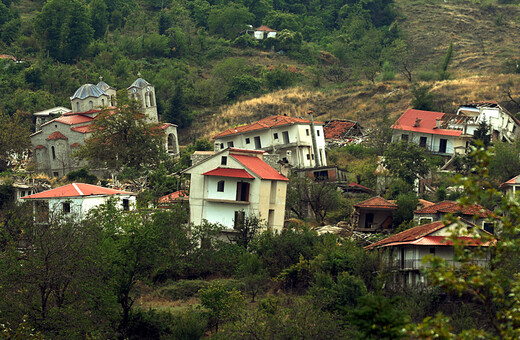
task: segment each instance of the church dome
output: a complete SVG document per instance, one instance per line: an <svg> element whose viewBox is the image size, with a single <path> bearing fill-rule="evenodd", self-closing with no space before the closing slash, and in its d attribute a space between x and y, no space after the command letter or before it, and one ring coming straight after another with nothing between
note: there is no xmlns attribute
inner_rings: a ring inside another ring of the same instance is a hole
<svg viewBox="0 0 520 340"><path fill-rule="evenodd" d="M109 85L105 82L101 80L96 86L100 88L102 90L106 92L107 90L111 88L110 85Z"/></svg>
<svg viewBox="0 0 520 340"><path fill-rule="evenodd" d="M139 78L136 79L128 89L133 88L131 87L143 88L152 84L149 83L145 80L139 77Z"/></svg>
<svg viewBox="0 0 520 340"><path fill-rule="evenodd" d="M101 88L96 85L90 84L84 84L76 90L76 91L72 97L70 97L71 100L78 99L84 99L89 97L93 97L97 98L103 95L108 95Z"/></svg>

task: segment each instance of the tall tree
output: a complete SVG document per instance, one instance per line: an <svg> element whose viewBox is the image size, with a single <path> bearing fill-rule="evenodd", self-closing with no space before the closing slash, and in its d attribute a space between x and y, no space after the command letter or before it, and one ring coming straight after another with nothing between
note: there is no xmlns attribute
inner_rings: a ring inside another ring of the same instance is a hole
<svg viewBox="0 0 520 340"><path fill-rule="evenodd" d="M425 150L414 143L405 141L398 141L390 144L384 154L384 165L389 170L390 174L399 178L413 186L416 180L424 176L430 171L426 159L426 154Z"/></svg>
<svg viewBox="0 0 520 340"><path fill-rule="evenodd" d="M164 133L157 124L151 124L146 121L146 116L140 112L140 104L136 101L128 101L124 104L124 99L118 100L119 108L103 110L93 122L91 126L92 136L86 140L85 144L78 152L76 156L82 159L86 159L93 167L106 167L115 171L119 171L125 168L133 168L137 170L154 166L159 162L164 154ZM124 97L123 92L118 98Z"/></svg>
<svg viewBox="0 0 520 340"><path fill-rule="evenodd" d="M94 33L93 37L96 39L103 37L108 27L108 13L107 6L104 0L93 0L89 5L91 22Z"/></svg>
<svg viewBox="0 0 520 340"><path fill-rule="evenodd" d="M35 26L36 32L38 32L49 55L62 62L70 63L82 56L86 48L92 40L93 36L93 30L90 24L90 16L85 5L77 0L50 0L43 6L42 10L35 19Z"/></svg>
<svg viewBox="0 0 520 340"><path fill-rule="evenodd" d="M28 149L30 144L29 139L30 130L28 124L23 120L20 111L11 116L0 112L0 171L6 168L8 163L9 158L21 154Z"/></svg>

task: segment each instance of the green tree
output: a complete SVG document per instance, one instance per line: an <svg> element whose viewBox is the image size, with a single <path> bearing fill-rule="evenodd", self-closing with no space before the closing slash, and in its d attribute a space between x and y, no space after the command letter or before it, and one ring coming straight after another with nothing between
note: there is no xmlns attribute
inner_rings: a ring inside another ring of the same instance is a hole
<svg viewBox="0 0 520 340"><path fill-rule="evenodd" d="M474 140L476 141L480 141L485 147L489 147L491 144L491 140L490 125L488 124L484 121L482 121L474 132Z"/></svg>
<svg viewBox="0 0 520 340"><path fill-rule="evenodd" d="M432 86L424 85L418 86L414 85L411 90L413 96L412 103L412 107L415 109L429 111L434 111L435 102L434 104L435 97L434 94L430 92Z"/></svg>
<svg viewBox="0 0 520 340"><path fill-rule="evenodd" d="M268 274L267 269L263 267L262 262L260 258L257 254L247 252L243 252L245 253L240 257L236 272L236 277L240 279L244 282L247 293L251 296L251 302L255 302L255 298L262 290L265 286L268 278Z"/></svg>
<svg viewBox="0 0 520 340"><path fill-rule="evenodd" d="M450 43L450 44L447 51L445 56L441 64L438 72L440 81L441 80L445 80L449 79L451 75L449 71L448 70L450 64L451 64L453 57L453 43Z"/></svg>
<svg viewBox="0 0 520 340"><path fill-rule="evenodd" d="M90 43L93 37L93 30L90 24L90 16L86 7L83 3L76 0L50 0L43 6L42 10L35 19L35 29L42 39L45 47L50 56L62 62L70 63L82 56L85 50Z"/></svg>
<svg viewBox="0 0 520 340"><path fill-rule="evenodd" d="M139 170L155 167L165 154L164 147L164 133L156 124L147 123L145 115L141 113L139 104L135 101L130 101L126 104L118 99L119 108L103 110L91 124L92 136L86 140L85 144L75 156L86 160L94 167L106 167L115 171L120 171L127 167ZM121 94L118 98L125 96Z"/></svg>
<svg viewBox="0 0 520 340"><path fill-rule="evenodd" d="M426 153L424 149L413 143L405 141L401 141L397 142L392 142L384 153L384 158L383 165L387 168L391 175L401 179L413 187L415 181L429 173L429 167L426 161Z"/></svg>
<svg viewBox="0 0 520 340"><path fill-rule="evenodd" d="M240 292L235 289L228 289L221 282L216 281L211 283L210 287L201 289L198 294L199 294L201 300L201 304L206 310L211 322L214 326L216 331L218 332L220 324L225 321L233 321L240 313L241 308L243 304L243 298Z"/></svg>
<svg viewBox="0 0 520 340"><path fill-rule="evenodd" d="M107 6L104 0L92 0L89 5L91 22L94 33L93 34L94 39L98 39L103 37L108 27L108 13Z"/></svg>
<svg viewBox="0 0 520 340"><path fill-rule="evenodd" d="M182 83L178 83L175 87L173 94L170 98L168 102L167 112L166 110L165 117L166 121L177 125L179 129L185 128L190 126L193 120L193 116L186 104L186 100L184 95Z"/></svg>
<svg viewBox="0 0 520 340"><path fill-rule="evenodd" d="M520 174L520 141L516 140L512 145L511 143L498 141L494 143L494 154L491 155L489 161L489 175L490 179L497 181L501 183L510 179Z"/></svg>
<svg viewBox="0 0 520 340"><path fill-rule="evenodd" d="M5 170L6 169L9 158L16 158L16 156L21 156L29 147L30 143L29 138L30 132L29 125L23 120L20 111L11 116L0 112L0 171Z"/></svg>
<svg viewBox="0 0 520 340"><path fill-rule="evenodd" d="M227 39L234 39L238 34L240 32L246 29L248 24L254 21L254 15L249 12L247 8L239 4L233 3L221 8L213 8L208 15L208 27L210 32L221 36Z"/></svg>

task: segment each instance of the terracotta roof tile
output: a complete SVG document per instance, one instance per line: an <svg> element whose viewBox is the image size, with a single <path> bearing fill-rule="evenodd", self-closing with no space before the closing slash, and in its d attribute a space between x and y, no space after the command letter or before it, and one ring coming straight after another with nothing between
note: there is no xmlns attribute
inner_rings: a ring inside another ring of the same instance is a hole
<svg viewBox="0 0 520 340"><path fill-rule="evenodd" d="M72 127L71 130L73 131L83 133L88 133L93 131L92 127L89 125L82 125L84 126Z"/></svg>
<svg viewBox="0 0 520 340"><path fill-rule="evenodd" d="M500 185L501 187L504 186L518 184L520 183L520 175L519 175L505 182Z"/></svg>
<svg viewBox="0 0 520 340"><path fill-rule="evenodd" d="M325 139L341 139L345 137L344 135L348 132L350 128L354 127L356 123L351 121L347 121L335 120L336 121L332 121L325 124L323 130L324 128Z"/></svg>
<svg viewBox="0 0 520 340"><path fill-rule="evenodd" d="M54 121L69 125L73 125L80 124L92 121L94 119L93 118L83 115L78 114L80 115L76 115L62 116L60 117L55 119Z"/></svg>
<svg viewBox="0 0 520 340"><path fill-rule="evenodd" d="M134 193L102 187L94 185L82 183L73 183L67 185L28 196L22 197L22 199L48 199L55 198L76 197L80 197L96 195L100 195L104 196L109 195L123 194L128 195L135 195Z"/></svg>
<svg viewBox="0 0 520 340"><path fill-rule="evenodd" d="M58 131L56 131L54 132L45 139L48 140L55 140L59 139L68 140L68 138L60 132Z"/></svg>
<svg viewBox="0 0 520 340"><path fill-rule="evenodd" d="M234 154L229 155L239 162L262 179L274 180L289 181L286 177L280 174L273 168L268 164L261 159L255 156L251 156Z"/></svg>
<svg viewBox="0 0 520 340"><path fill-rule="evenodd" d="M179 190L167 195L160 197L158 200L159 203L169 203L177 201L184 201L189 199L189 195L187 190Z"/></svg>
<svg viewBox="0 0 520 340"><path fill-rule="evenodd" d="M369 208L387 209L391 209L393 210L398 208L399 207L395 204L379 196L376 196L356 204L354 207Z"/></svg>
<svg viewBox="0 0 520 340"><path fill-rule="evenodd" d="M444 129L436 128L438 119L442 119L445 113L412 109L408 109L396 122L392 127L392 129L440 135L455 136L459 136L462 134L462 130Z"/></svg>
<svg viewBox="0 0 520 340"><path fill-rule="evenodd" d="M268 27L264 25L261 26L256 28L255 27L255 31L260 31L273 32L277 32L277 31Z"/></svg>
<svg viewBox="0 0 520 340"><path fill-rule="evenodd" d="M235 178L254 179L254 177L247 172L247 171L243 169L227 168L217 167L217 168L204 173L202 175L209 176L230 177Z"/></svg>
<svg viewBox="0 0 520 340"><path fill-rule="evenodd" d="M439 210L452 205L456 204L456 202L450 201L442 201L431 205L417 210L413 213L422 214L434 214L438 212Z"/></svg>
<svg viewBox="0 0 520 340"><path fill-rule="evenodd" d="M362 185L352 182L348 184L348 187L351 188L358 188L370 191L374 191L374 190Z"/></svg>
<svg viewBox="0 0 520 340"><path fill-rule="evenodd" d="M46 147L40 144L41 145L37 145L34 149L36 150L37 149L42 149L46 148Z"/></svg>
<svg viewBox="0 0 520 340"><path fill-rule="evenodd" d="M417 210L413 213L420 214L430 214L443 213L460 214L473 216L477 215L484 218L488 217L493 212L477 204L466 206L460 205L455 202L451 201L443 201L433 205Z"/></svg>
<svg viewBox="0 0 520 340"><path fill-rule="evenodd" d="M368 249L379 247L398 242L398 243L414 241L446 226L442 221L438 221L428 224L422 225L417 227L411 228L374 243L373 243L366 247Z"/></svg>
<svg viewBox="0 0 520 340"><path fill-rule="evenodd" d="M310 120L300 118L278 115L273 116L269 116L251 124L239 126L237 127L228 129L213 137L213 139L230 135L265 129L280 126L299 124L310 124ZM324 123L315 121L314 123L318 125L322 125Z"/></svg>

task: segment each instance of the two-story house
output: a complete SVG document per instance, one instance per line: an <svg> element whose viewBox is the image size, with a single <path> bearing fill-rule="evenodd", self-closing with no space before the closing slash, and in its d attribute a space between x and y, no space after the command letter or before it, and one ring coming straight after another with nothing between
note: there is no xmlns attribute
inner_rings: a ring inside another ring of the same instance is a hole
<svg viewBox="0 0 520 340"><path fill-rule="evenodd" d="M451 236L456 232L458 242L469 249L480 246L485 247L492 245L496 240L491 235L477 226L460 218L456 223L446 225L443 221L439 221L408 229L404 231L369 245L365 249L380 251L383 264L393 274L394 284L410 287L427 284L423 270L430 265L422 261L425 256L431 255L443 258L447 263L455 266L459 265L455 256L453 243ZM488 264L488 258L477 258L472 263L484 266Z"/></svg>
<svg viewBox="0 0 520 340"><path fill-rule="evenodd" d="M263 160L264 151L229 148L209 156L182 172L190 175L189 203L190 209L190 223L198 225L205 220L212 223L219 223L229 229L233 228L247 216L255 216L266 222L269 228L280 231L283 227L285 209L286 191L288 179L279 173Z"/></svg>
<svg viewBox="0 0 520 340"><path fill-rule="evenodd" d="M136 197L135 193L113 189L82 183L74 183L26 196L20 199L27 202L33 202L33 209L35 213L35 219L39 222L46 222L55 215L68 216L78 219L85 217L90 210L105 203L110 199L115 199L118 207L124 210L131 210L135 207Z"/></svg>
<svg viewBox="0 0 520 340"><path fill-rule="evenodd" d="M239 148L251 150L262 150L270 153L279 155L282 160L286 161L294 167L299 168L319 167L327 165L325 150L325 140L322 122L313 122L309 120L300 118L278 115L267 117L251 124L239 126L224 131L214 137L215 152L228 148Z"/></svg>
<svg viewBox="0 0 520 340"><path fill-rule="evenodd" d="M403 140L412 142L436 154L446 156L450 156L454 154L462 154L466 152L467 143L474 135L463 135L463 131L444 127L442 125L443 118L446 113L412 109L408 109L392 126L393 133L392 138L392 142Z"/></svg>

